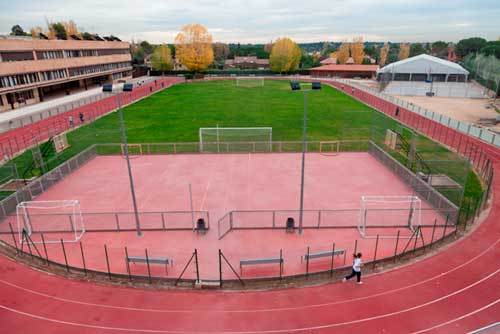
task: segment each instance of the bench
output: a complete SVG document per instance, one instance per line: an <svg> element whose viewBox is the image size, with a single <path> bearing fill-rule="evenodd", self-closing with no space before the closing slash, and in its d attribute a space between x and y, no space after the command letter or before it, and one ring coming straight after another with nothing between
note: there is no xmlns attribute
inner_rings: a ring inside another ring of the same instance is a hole
<svg viewBox="0 0 500 334"><path fill-rule="evenodd" d="M285 260L281 257L275 257L271 258L267 258L251 259L246 259L240 260L240 273L242 273L242 268L243 266L252 265L259 265L268 264L279 263L280 267L280 273L281 271L282 265L284 261Z"/></svg>
<svg viewBox="0 0 500 334"><path fill-rule="evenodd" d="M167 267L168 269L168 265L173 265L173 259L165 258L154 258L156 257L149 258L149 256L146 260L146 257L142 256L129 256L125 258L127 269L130 262L135 263L139 263L160 264L164 264L166 272L168 272Z"/></svg>
<svg viewBox="0 0 500 334"><path fill-rule="evenodd" d="M335 249L337 250L332 250L320 252L306 254L303 256L301 256L301 262L304 260L321 258L324 257L331 257L337 255L337 256L344 255L345 255L346 251L345 249Z"/></svg>

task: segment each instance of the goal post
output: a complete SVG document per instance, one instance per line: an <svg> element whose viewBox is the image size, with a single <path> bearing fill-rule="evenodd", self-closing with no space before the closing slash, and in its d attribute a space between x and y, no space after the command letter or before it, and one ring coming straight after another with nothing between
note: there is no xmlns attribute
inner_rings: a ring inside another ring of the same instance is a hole
<svg viewBox="0 0 500 334"><path fill-rule="evenodd" d="M363 238L375 238L377 234L381 237L386 238L396 238L395 230L406 228L413 231L421 224L421 200L416 196L362 196L361 199L358 221L358 230ZM372 229L377 230L377 233L371 233ZM381 234L380 231L388 231Z"/></svg>
<svg viewBox="0 0 500 334"><path fill-rule="evenodd" d="M335 156L339 154L340 150L340 142L338 141L321 141L319 144L319 150L321 154L329 156Z"/></svg>
<svg viewBox="0 0 500 334"><path fill-rule="evenodd" d="M272 152L272 127L216 127L212 128L199 128L199 140L200 152L222 153L237 152Z"/></svg>
<svg viewBox="0 0 500 334"><path fill-rule="evenodd" d="M127 144L128 152L129 156L139 156L143 154L142 148L142 144ZM125 156L125 144L120 144L121 146L121 155L124 156Z"/></svg>
<svg viewBox="0 0 500 334"><path fill-rule="evenodd" d="M264 77L235 77L236 87L250 88L255 87L262 87L265 85L265 81Z"/></svg>
<svg viewBox="0 0 500 334"><path fill-rule="evenodd" d="M35 234L44 234L44 241L47 243L56 243L62 240L66 242L78 242L85 232L84 224L79 201L77 200L53 200L49 201L27 201L19 203L16 208L17 222L17 231L21 244L24 240L23 230L30 237ZM33 242L38 243L43 242L34 237Z"/></svg>

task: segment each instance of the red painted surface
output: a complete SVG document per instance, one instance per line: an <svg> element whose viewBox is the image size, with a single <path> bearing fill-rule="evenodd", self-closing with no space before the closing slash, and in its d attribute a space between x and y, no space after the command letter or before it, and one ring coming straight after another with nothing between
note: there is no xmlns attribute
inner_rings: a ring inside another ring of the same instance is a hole
<svg viewBox="0 0 500 334"><path fill-rule="evenodd" d="M93 120L112 111L117 109L117 96L111 96L106 98L49 118L40 121L35 123L0 134L0 159L3 159L6 154L11 157L15 154L33 146L34 141L39 142L46 140L50 137L66 131L70 129L69 116L73 116L75 124L79 124L79 112L83 113L86 122ZM176 83L185 81L179 78L159 78L156 81L136 87L133 92L122 94L122 104L126 105L160 90L168 87Z"/></svg>
<svg viewBox="0 0 500 334"><path fill-rule="evenodd" d="M343 333L465 333L498 321L500 312L500 246L500 202L493 198L490 215L471 235L433 256L396 270L366 277L364 285L334 283L326 285L307 288L249 292L187 291L160 291L122 288L96 285L43 274L0 257L0 331L8 333L53 333L57 332L72 333ZM493 160L496 168L500 151L492 146L413 114L403 109L400 120L473 158L477 167L487 157ZM396 106L356 90L356 97L388 113L393 113ZM500 179L496 176L491 187L494 196L500 191Z"/></svg>
<svg viewBox="0 0 500 334"><path fill-rule="evenodd" d="M237 267L241 259L279 257L281 248L284 259L284 276L305 273L307 265L302 259L309 245L311 253L331 250L335 241L336 249L347 249L348 263L357 242L356 250L363 253L367 261L374 259L376 239L362 239L356 227L358 218L361 195L410 196L413 192L406 184L367 152L350 152L333 156L311 153L306 156L306 178L304 204L306 210L335 210L322 212L319 222L323 227L351 226L348 228L324 229L307 229L303 235L285 233L284 229L272 231L273 217L272 212L246 212L233 214L233 227L260 227L268 230L239 230L230 232L220 240L217 221L230 211L263 210L296 210L292 212L277 212L274 216L276 226L284 227L287 218L292 217L298 222L299 187L301 154L296 153L230 154L195 154L144 156L131 160L139 212L190 211L188 184L192 184L193 208L197 211L208 210L211 218L211 228L204 236L193 232L190 214L178 219L167 214L163 220L167 227L185 227L189 231L145 231L143 237L137 238L134 232L86 232L82 238L87 268L107 272L104 249L106 243L112 272L126 274L125 247L130 255L143 256L146 248L150 257L166 257L174 259L174 265L167 270L162 266L152 266L153 276L178 278L196 247L200 258L200 276L204 279L219 279L218 249L222 250L233 266ZM98 156L36 198L37 201L68 199L79 200L83 213L133 212L125 160L119 156ZM370 209L389 209L383 212L373 210L367 215L369 226L387 226L387 228L368 228L366 232L369 236L395 237L391 239L380 239L377 248L377 259L394 256L396 244L401 253L413 231L400 227L407 224L409 204L399 204L388 207L381 204ZM29 215L44 214L43 219L32 218L32 229L67 229L67 217L50 217L46 215L61 213L58 209L33 212ZM421 224L427 227L423 234L424 242L429 243L432 237L432 224L445 225L445 215L433 210L428 202L422 201ZM86 229L116 229L115 214L83 215ZM265 265L244 268L244 277L279 276L279 265ZM78 243L66 243L65 249L70 265L81 268L81 251ZM142 227L162 229L161 215L140 215ZM49 258L64 265L64 257L60 242L47 245ZM331 257L311 261L309 268L311 272L331 269ZM304 213L304 226L311 228L318 224L318 211ZM119 216L121 228L135 229L133 214ZM143 264L132 265L132 272L137 275L147 275L147 266ZM45 234L45 240L59 241L61 234ZM335 267L344 266L344 256L335 258ZM224 271L227 278L235 278L228 266ZM440 238L444 231L437 227L434 240ZM194 268L187 273L186 278L196 278ZM12 243L11 234L3 235L5 241ZM3 221L0 230L9 231L8 225ZM40 235L32 234L34 241L40 240ZM11 224L16 227L16 217L12 217ZM402 240L395 240L399 229ZM228 221L223 227L224 231L230 226ZM455 228L448 227L447 233L453 232ZM416 246L423 245L420 239Z"/></svg>

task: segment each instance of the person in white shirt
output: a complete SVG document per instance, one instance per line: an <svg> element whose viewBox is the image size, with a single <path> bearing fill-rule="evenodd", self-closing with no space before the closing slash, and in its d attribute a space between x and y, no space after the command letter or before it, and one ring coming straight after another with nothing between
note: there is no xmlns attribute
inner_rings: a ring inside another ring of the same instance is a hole
<svg viewBox="0 0 500 334"><path fill-rule="evenodd" d="M362 284L361 277L361 268L363 264L362 263L361 256L362 258L362 253L358 253L353 255L354 259L351 274L343 278L342 282L345 282L355 276L357 277L357 284Z"/></svg>

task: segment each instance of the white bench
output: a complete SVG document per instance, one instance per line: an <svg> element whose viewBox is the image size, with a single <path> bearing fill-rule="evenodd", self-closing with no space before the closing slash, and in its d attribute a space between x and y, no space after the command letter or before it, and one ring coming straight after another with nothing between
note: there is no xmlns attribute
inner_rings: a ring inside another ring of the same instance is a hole
<svg viewBox="0 0 500 334"><path fill-rule="evenodd" d="M130 262L135 263L139 263L160 264L164 264L165 266L165 270L168 271L168 265L173 265L173 259L165 258L156 258L158 257L147 258L143 256L129 256L125 258L126 263L127 267Z"/></svg>
<svg viewBox="0 0 500 334"><path fill-rule="evenodd" d="M331 257L337 255L337 256L344 255L346 251L345 249L335 249L337 250L332 250L320 252L306 254L303 256L301 256L301 261L311 259L315 259L325 257Z"/></svg>
<svg viewBox="0 0 500 334"><path fill-rule="evenodd" d="M246 259L240 260L240 273L242 272L242 268L243 266L252 265L257 265L270 264L279 263L280 265L280 270L284 260L282 257L274 257L272 258L268 258L250 259Z"/></svg>

